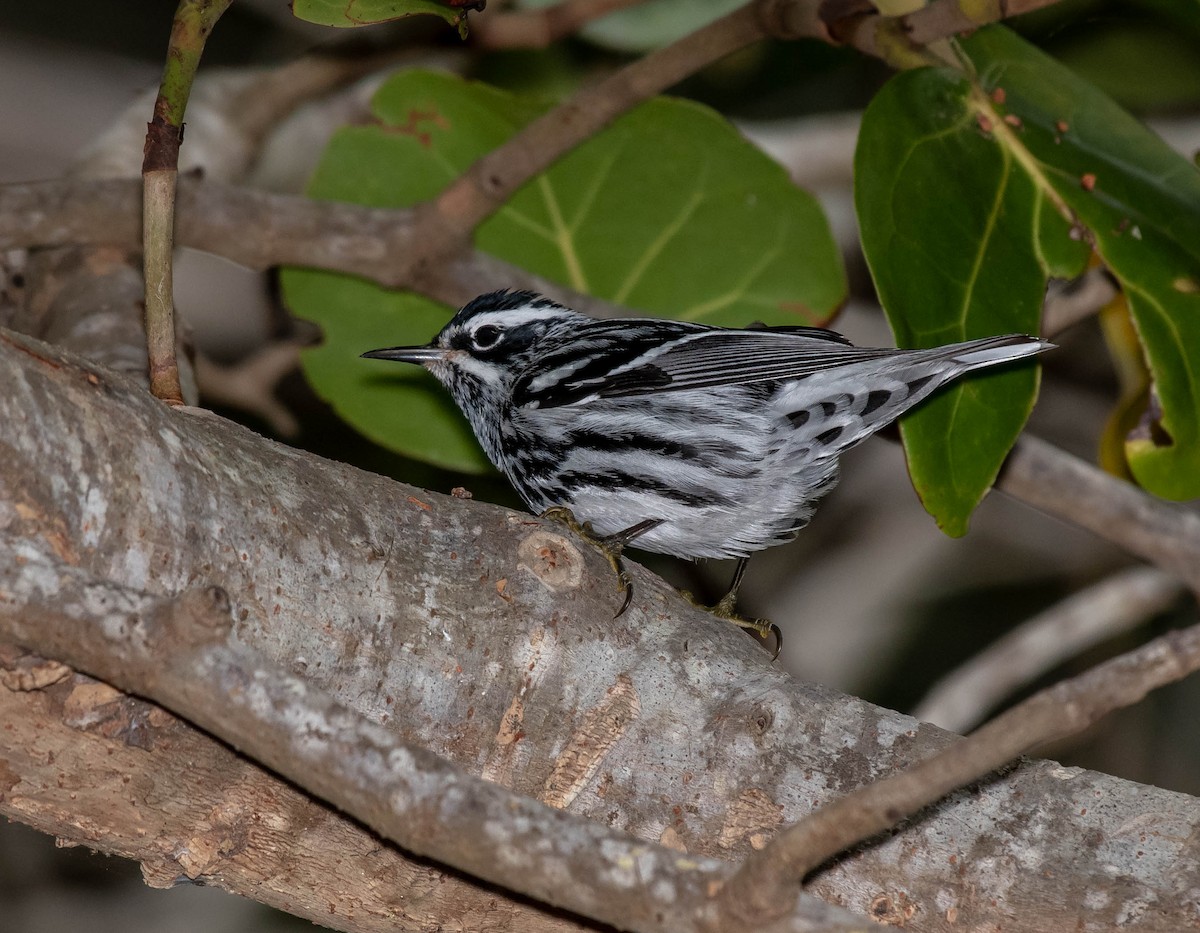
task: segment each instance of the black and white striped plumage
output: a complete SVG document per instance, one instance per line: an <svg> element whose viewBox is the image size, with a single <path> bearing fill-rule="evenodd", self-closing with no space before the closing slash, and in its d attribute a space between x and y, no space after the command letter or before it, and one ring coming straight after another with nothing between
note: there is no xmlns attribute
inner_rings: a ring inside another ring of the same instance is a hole
<svg viewBox="0 0 1200 933"><path fill-rule="evenodd" d="M423 364L450 392L491 461L504 472L533 512L564 505L601 536L614 534L651 518L662 522L636 539L638 548L683 557L737 557L790 540L809 521L818 500L836 484L839 454L882 428L944 384L975 369L1021 359L1051 346L1037 338L1015 335L988 338L927 350L859 349L834 332L804 327L728 329L660 319L592 319L530 292L496 292L480 296L462 308L427 347L374 350L364 356Z"/></svg>

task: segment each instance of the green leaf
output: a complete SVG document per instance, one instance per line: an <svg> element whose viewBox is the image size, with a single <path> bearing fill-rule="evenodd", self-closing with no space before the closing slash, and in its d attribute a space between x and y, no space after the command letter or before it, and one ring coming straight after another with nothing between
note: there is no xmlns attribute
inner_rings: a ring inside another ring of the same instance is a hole
<svg viewBox="0 0 1200 933"><path fill-rule="evenodd" d="M472 3L432 0L292 0L293 13L297 18L320 25L336 27L354 27L377 24L419 14L429 14L438 16L457 29L465 39L468 8L473 7Z"/></svg>
<svg viewBox="0 0 1200 933"><path fill-rule="evenodd" d="M987 95L1002 87L1005 110L1019 119L1019 128L998 135L996 140L1023 161L1040 190L1061 202L1087 231L1093 247L1124 289L1153 379L1162 414L1149 413L1155 422L1129 439L1126 451L1132 473L1140 485L1161 496L1182 501L1200 496L1200 277L1200 171L1102 93L1007 30L996 28L982 30L964 45Z"/></svg>
<svg viewBox="0 0 1200 933"><path fill-rule="evenodd" d="M539 275L641 312L717 324L814 323L826 320L844 299L845 283L836 247L816 200L793 185L783 171L710 110L688 102L658 98L634 110L531 181L476 232L477 247ZM322 325L325 344L304 354L305 371L316 390L361 431L402 453L459 470L482 470L484 462L462 417L442 418L428 404L442 390L420 369L401 379L394 364L357 360L360 352L382 346L427 343L452 313L419 298L329 273L286 271L285 297L297 313ZM494 148L545 108L543 104L442 74L411 72L394 76L375 96L378 125L345 128L334 137L310 186L312 196L389 207L407 206L435 195L480 156Z"/></svg>
<svg viewBox="0 0 1200 933"><path fill-rule="evenodd" d="M306 269L288 269L284 274L287 300L299 309L320 307L320 318L326 329L326 344L302 354L303 369L309 381L341 417L378 444L403 453L418 451L426 462L478 473L488 465L469 431L463 431L459 413L446 392L419 367L357 358L360 353L383 346L424 344L446 321L445 307L413 294L385 290L359 278Z"/></svg>
<svg viewBox="0 0 1200 933"><path fill-rule="evenodd" d="M1003 27L990 27L960 43L971 76L951 69L924 69L895 76L865 114L856 160L856 203L867 260L900 345L926 346L993 333L1036 330L1046 276L1071 277L1080 271L1092 246L1116 276L1127 293L1163 410L1159 419L1127 444L1130 467L1140 483L1160 495L1183 499L1200 495L1200 269L1200 173L1104 95ZM1023 423L1037 391L1033 368L969 377L901 422L914 484L924 503L947 533L961 534Z"/></svg>
<svg viewBox="0 0 1200 933"><path fill-rule="evenodd" d="M903 72L888 83L865 112L855 159L856 204L865 254L899 347L927 347L1000 333L1037 331L1048 266L1063 269L1072 261L1067 224L1047 221L1043 202L1010 154L980 131L969 105L970 82L946 69ZM1025 366L1003 372L976 375L943 391L900 423L913 482L925 506L949 535L964 534L971 513L989 487L1030 411L1037 388L1037 369ZM1044 244L1045 259L1030 247L1035 238Z"/></svg>

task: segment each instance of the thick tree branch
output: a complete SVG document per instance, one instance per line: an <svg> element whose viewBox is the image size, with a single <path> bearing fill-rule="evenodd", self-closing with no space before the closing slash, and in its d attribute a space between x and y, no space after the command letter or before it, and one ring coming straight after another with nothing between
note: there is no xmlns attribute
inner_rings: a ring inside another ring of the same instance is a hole
<svg viewBox="0 0 1200 933"><path fill-rule="evenodd" d="M701 930L706 924L710 892L730 872L728 863L679 853L546 806L463 771L348 708L236 642L227 593L215 586L190 589L175 597L161 597L93 581L64 561L21 561L15 552L1 546L0 632L17 643L91 671L123 689L156 700L360 820L416 855L429 857L510 890L621 928L644 932ZM786 895L793 905L779 929L845 931L859 927L854 918L794 889Z"/></svg>
<svg viewBox="0 0 1200 933"><path fill-rule="evenodd" d="M284 265L308 266L355 274L390 287L413 286L401 274L395 259L413 236L412 212L314 200L300 196L275 194L184 177L179 182L176 243L218 255L254 270ZM91 181L71 178L0 186L0 250L84 244L136 249L140 241L140 184L135 180ZM426 276L422 284L424 293L455 307L501 284L534 289L586 312L611 312L613 307L470 248Z"/></svg>
<svg viewBox="0 0 1200 933"><path fill-rule="evenodd" d="M79 674L47 687L0 690L0 722L6 723L0 763L0 813L59 838L140 862L146 883L165 888L190 880L217 886L332 928L360 933L392 933L430 930L454 916L465 929L513 930L534 933L578 933L582 926L423 862L407 858L393 846L163 710Z"/></svg>
<svg viewBox="0 0 1200 933"><path fill-rule="evenodd" d="M0 341L0 417L9 428L0 439L0 509L4 532L29 560L65 563L93 581L168 599L199 585L219 584L231 597L238 641L412 742L524 795L699 856L737 858L764 842L776 828L882 775L927 758L951 739L937 730L811 685L797 684L766 664L762 649L730 626L690 609L653 577L634 567L636 598L627 616L611 620L616 595L604 560L530 517L404 487L264 441L215 417L169 411L104 371L87 369L45 347L9 336ZM1027 763L979 794L960 791L923 814L919 830L862 849L817 874L812 889L837 904L887 916L884 900L938 926L951 910L960 925L1001 921L1007 930L1068 926L1107 931L1135 901L1182 925L1193 914L1200 864L1185 842L1198 805L1190 798L1044 763ZM1039 870L1060 860L1073 863L1069 878ZM1103 904L1085 896L1097 884L1112 893ZM1086 842L1098 832L1112 843L1101 850Z"/></svg>

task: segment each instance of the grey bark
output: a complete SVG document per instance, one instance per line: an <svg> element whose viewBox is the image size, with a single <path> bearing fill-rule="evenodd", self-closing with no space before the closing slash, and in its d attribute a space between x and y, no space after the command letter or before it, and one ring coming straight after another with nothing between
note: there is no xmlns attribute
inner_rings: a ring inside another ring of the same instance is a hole
<svg viewBox="0 0 1200 933"><path fill-rule="evenodd" d="M460 770L446 760L398 739L393 731L368 720L231 638L232 621L226 592L214 586L190 590L175 598L153 596L93 580L60 560L44 562L4 554L14 571L5 575L5 603L22 605L21 611L0 613L0 633L91 670L131 691L158 698L196 724L225 739L416 854L463 869L472 876L596 920L641 933L716 933L741 927L721 922L713 896L731 872L727 862L682 854L557 810ZM791 886L779 901L793 901L791 916L771 929L796 933L850 933L860 926L855 918Z"/></svg>

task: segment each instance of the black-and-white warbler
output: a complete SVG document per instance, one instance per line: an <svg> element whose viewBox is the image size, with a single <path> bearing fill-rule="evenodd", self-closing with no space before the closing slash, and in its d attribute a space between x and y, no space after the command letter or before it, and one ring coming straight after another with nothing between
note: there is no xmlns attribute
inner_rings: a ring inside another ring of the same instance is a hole
<svg viewBox="0 0 1200 933"><path fill-rule="evenodd" d="M793 539L838 479L838 455L878 431L946 383L973 370L1029 357L1052 345L1037 338L1019 335L997 336L925 350L858 348L831 331L808 327L758 327L731 329L659 319L593 319L531 292L501 291L482 295L464 306L427 346L370 350L365 357L423 364L449 391L491 461L504 473L534 513L565 506L598 536L623 544L634 537L639 548L684 558L741 558L732 590L721 605L730 615L745 559L753 552Z"/></svg>

